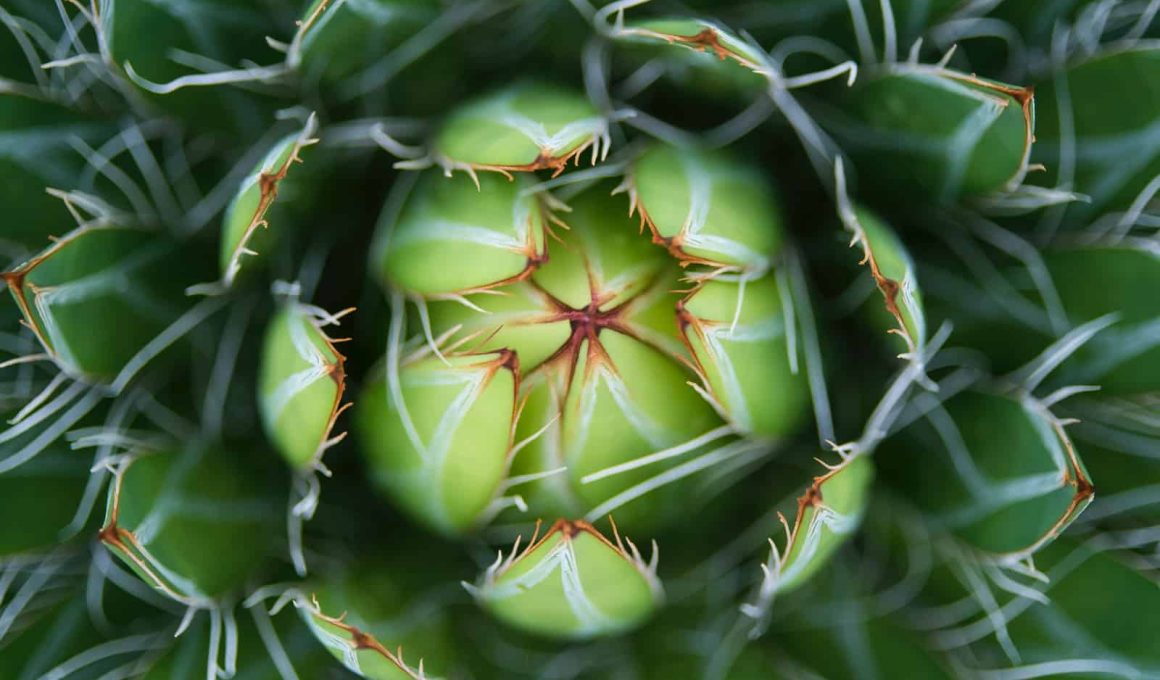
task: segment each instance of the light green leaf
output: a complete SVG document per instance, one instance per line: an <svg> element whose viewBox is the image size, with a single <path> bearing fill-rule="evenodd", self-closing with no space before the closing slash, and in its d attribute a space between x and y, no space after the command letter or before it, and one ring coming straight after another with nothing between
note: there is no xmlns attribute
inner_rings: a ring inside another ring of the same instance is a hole
<svg viewBox="0 0 1160 680"><path fill-rule="evenodd" d="M863 261L883 298L886 315L875 314L875 322L888 332L895 333L905 340L909 353L924 347L927 339L926 319L914 264L909 254L895 232L874 214L859 207L843 217L847 229L854 233L854 242L862 247Z"/></svg>
<svg viewBox="0 0 1160 680"><path fill-rule="evenodd" d="M678 318L708 392L739 432L759 437L774 438L788 436L801 422L809 398L803 373L794 374L797 358L788 356L787 341L792 330L782 305L782 293L774 276L769 275L745 284L714 280L702 284L682 301Z"/></svg>
<svg viewBox="0 0 1160 680"><path fill-rule="evenodd" d="M317 309L292 301L286 303L275 315L267 328L259 382L258 402L264 426L280 452L294 469L303 470L317 466L330 441L331 432L342 409L341 402L345 388L346 377L343 357L323 330L323 325L334 319Z"/></svg>
<svg viewBox="0 0 1160 680"><path fill-rule="evenodd" d="M412 669L401 657L401 649L396 653L389 650L373 636L345 621L343 616L335 617L323 613L316 602L312 606L300 605L301 616L316 639L349 670L368 680L437 680L424 672L422 664Z"/></svg>
<svg viewBox="0 0 1160 680"><path fill-rule="evenodd" d="M512 181L490 174L479 177L475 183L466 176L441 177L435 170L421 176L394 224L381 221L377 238L376 260L382 282L406 292L429 296L448 296L489 289L526 278L546 260L549 213L539 198L525 191L530 183L521 177ZM407 190L400 185L395 191Z"/></svg>
<svg viewBox="0 0 1160 680"><path fill-rule="evenodd" d="M780 217L770 183L759 172L718 152L706 152L655 145L634 161L629 178L634 207L652 233L654 242L662 244L676 257L684 262L753 273L767 271L784 238Z"/></svg>
<svg viewBox="0 0 1160 680"><path fill-rule="evenodd" d="M243 255L259 256L272 242L275 237L269 230L266 216L277 197L281 183L286 180L293 164L302 162L301 153L304 148L317 142L313 136L318 128L313 113L304 128L299 132L285 137L273 144L263 159L252 172L243 179L238 191L227 208L223 221L220 257L219 262L223 284L227 287L233 284L243 267Z"/></svg>
<svg viewBox="0 0 1160 680"><path fill-rule="evenodd" d="M356 422L373 479L406 513L443 534L462 534L488 518L492 503L498 498L508 467L519 377L518 360L513 352L505 350L492 353L447 356L446 363L431 356L415 358L398 369L397 384L388 374L393 368L377 368L356 407Z"/></svg>
<svg viewBox="0 0 1160 680"><path fill-rule="evenodd" d="M655 575L656 564L645 564L630 541L627 550L618 536L614 545L587 522L558 520L538 542L534 536L525 551L517 556L518 542L508 558L501 557L485 573L478 584L469 588L481 605L502 621L512 626L537 635L556 638L583 639L619 633L635 628L654 612L662 600L661 586Z"/></svg>
<svg viewBox="0 0 1160 680"><path fill-rule="evenodd" d="M788 592L802 585L826 563L837 549L857 531L870 501L870 488L874 475L874 467L868 455L859 455L844 460L825 474L815 478L798 501L798 511L785 545L776 552L762 589L777 592Z"/></svg>
<svg viewBox="0 0 1160 680"><path fill-rule="evenodd" d="M606 29L614 38L635 42L678 45L688 49L712 54L721 60L729 59L750 70L761 73L765 68L767 57L727 29L711 21L686 18L672 18L642 21L610 26Z"/></svg>
<svg viewBox="0 0 1160 680"><path fill-rule="evenodd" d="M531 83L513 86L468 103L452 112L435 139L436 160L447 170L491 170L506 174L548 169L559 175L569 161L578 160L581 154L590 148L593 163L606 155L610 145L607 122L586 98L578 94L551 86Z"/></svg>

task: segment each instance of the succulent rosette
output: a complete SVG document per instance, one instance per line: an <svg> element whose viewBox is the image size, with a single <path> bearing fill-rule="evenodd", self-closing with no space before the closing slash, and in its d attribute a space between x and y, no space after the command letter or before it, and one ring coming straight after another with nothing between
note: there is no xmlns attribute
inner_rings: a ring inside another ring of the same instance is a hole
<svg viewBox="0 0 1160 680"><path fill-rule="evenodd" d="M1160 369L1160 13L1155 2L508 0L68 0L9 0L0 10L0 278L10 298L0 315L0 680L153 678L262 679L953 677L1159 677Z"/></svg>

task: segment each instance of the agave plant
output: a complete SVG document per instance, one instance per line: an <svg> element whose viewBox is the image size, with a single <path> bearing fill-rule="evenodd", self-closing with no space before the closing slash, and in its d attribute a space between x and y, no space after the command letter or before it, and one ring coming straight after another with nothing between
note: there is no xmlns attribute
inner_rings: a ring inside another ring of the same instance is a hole
<svg viewBox="0 0 1160 680"><path fill-rule="evenodd" d="M189 0L9 0L0 11L0 275L13 298L0 315L0 678L373 678L1160 677L1160 231L1160 23L1156 2L774 0L765 3L622 0Z"/></svg>

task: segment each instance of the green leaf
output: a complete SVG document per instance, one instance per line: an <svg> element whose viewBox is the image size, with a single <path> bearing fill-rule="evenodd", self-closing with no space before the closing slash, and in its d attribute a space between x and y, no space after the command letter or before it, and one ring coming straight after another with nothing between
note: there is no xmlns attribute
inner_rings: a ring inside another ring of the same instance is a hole
<svg viewBox="0 0 1160 680"><path fill-rule="evenodd" d="M337 659L348 669L361 677L370 680L437 680L424 672L422 665L412 668L401 657L401 649L396 652L390 651L372 635L345 621L343 617L327 616L316 604L311 608L302 607L302 616L316 639Z"/></svg>
<svg viewBox="0 0 1160 680"><path fill-rule="evenodd" d="M670 66L664 70L664 77L682 89L712 101L747 102L764 95L769 83L764 76L738 64L736 59L721 58L715 50L688 40L689 36L708 27L722 34L726 31L717 25L706 26L697 20L661 19L626 22L625 30L611 33L623 47L622 52L632 66L637 67L662 59ZM666 39L669 31L680 31L680 39ZM673 49L678 45L685 49Z"/></svg>
<svg viewBox="0 0 1160 680"><path fill-rule="evenodd" d="M674 457L663 464L609 475L610 468L635 462L651 453L670 450L707 435L720 439L720 420L709 405L686 382L690 379L684 368L650 346L620 333L603 333L597 341L582 339L576 350L576 359L560 409L560 450L577 494L593 519L614 510L626 526L649 526L672 519L678 508L673 504L688 491L678 486L654 489L628 504L622 494L677 465Z"/></svg>
<svg viewBox="0 0 1160 680"><path fill-rule="evenodd" d="M1 275L34 332L52 358L68 375L89 381L112 381L127 363L182 312L187 304L181 290L183 264L175 266L176 246L155 232L114 226L79 227L23 263Z"/></svg>
<svg viewBox="0 0 1160 680"><path fill-rule="evenodd" d="M860 78L853 88L844 88L833 107L822 112L818 121L840 141L853 158L861 180L871 189L884 192L898 200L913 201L915 194L937 202L951 202L963 196L983 194L1012 188L1022 180L1034 133L1034 101L1030 90L936 67L896 65L872 76Z"/></svg>
<svg viewBox="0 0 1160 680"><path fill-rule="evenodd" d="M886 314L874 314L874 323L888 332L897 333L905 340L909 351L923 348L927 338L926 321L922 298L913 261L894 230L874 214L858 207L846 220L848 229L854 232L855 240L862 248L863 260L884 300Z"/></svg>
<svg viewBox="0 0 1160 680"><path fill-rule="evenodd" d="M1092 500L1093 484L1061 422L1033 397L1016 397L980 391L964 391L929 411L924 419L909 425L902 434L885 441L876 457L884 478L926 513L933 524L952 533L987 557L1007 563L1025 559L1056 538Z"/></svg>
<svg viewBox="0 0 1160 680"><path fill-rule="evenodd" d="M618 536L615 545L589 524L581 521L558 520L538 542L534 536L525 551L517 556L518 542L508 558L500 557L470 590L482 606L504 623L537 635L556 638L583 639L619 633L635 628L655 611L662 599L661 586L655 575L655 564L645 564L631 541L627 550Z"/></svg>
<svg viewBox="0 0 1160 680"><path fill-rule="evenodd" d="M1160 522L1160 472L1160 423L1153 418L1155 408L1150 395L1145 394L1135 398L1103 398L1097 394L1091 398L1073 397L1059 407L1062 415L1080 420L1069 428L1093 478L1098 480L1098 494L1080 520L1085 525L1095 524L1104 527L1134 527L1155 525Z"/></svg>
<svg viewBox="0 0 1160 680"><path fill-rule="evenodd" d="M515 352L519 358L521 370L526 374L536 369L566 344L572 333L569 320L554 298L540 287L529 281L521 281L503 287L500 295L482 293L465 296L471 307L456 301L437 301L429 303L432 328L437 337L458 328L457 338L470 338L470 346L482 351L496 351L507 348Z"/></svg>
<svg viewBox="0 0 1160 680"><path fill-rule="evenodd" d="M237 462L237 453L220 447L192 444L185 448L145 454L126 460L117 471L109 490L105 522L98 536L107 548L162 595L191 606L207 607L217 598L235 592L251 579L273 553L273 544L282 515L278 503L261 491L264 479Z"/></svg>
<svg viewBox="0 0 1160 680"><path fill-rule="evenodd" d="M664 252L651 246L638 232L638 228L627 214L627 202L622 198L610 197L604 192L608 185L598 185L587 190L569 202L570 210L566 217L568 229L560 234L559 242L549 247L549 260L532 274L532 281L559 302L574 310L585 310L593 306L600 312L618 313L618 306L625 305L648 289L656 280L676 270Z"/></svg>
<svg viewBox="0 0 1160 680"><path fill-rule="evenodd" d="M750 70L760 73L766 67L767 57L727 29L709 20L685 18L670 18L635 22L618 26L614 25L608 29L614 38L635 42L677 45L693 51L710 53L722 61L729 59Z"/></svg>

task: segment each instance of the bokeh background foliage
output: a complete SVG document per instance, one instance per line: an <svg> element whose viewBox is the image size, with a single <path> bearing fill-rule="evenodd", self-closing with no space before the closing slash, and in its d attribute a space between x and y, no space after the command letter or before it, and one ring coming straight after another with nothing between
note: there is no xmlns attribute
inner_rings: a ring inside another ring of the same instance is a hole
<svg viewBox="0 0 1160 680"><path fill-rule="evenodd" d="M684 0L183 0L7 0L0 8L0 269L11 298L0 311L0 678L379 678L1160 677L1160 202L1160 3L1153 0Z"/></svg>

